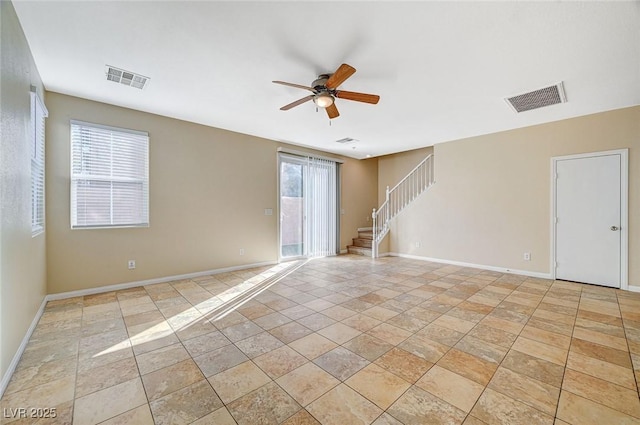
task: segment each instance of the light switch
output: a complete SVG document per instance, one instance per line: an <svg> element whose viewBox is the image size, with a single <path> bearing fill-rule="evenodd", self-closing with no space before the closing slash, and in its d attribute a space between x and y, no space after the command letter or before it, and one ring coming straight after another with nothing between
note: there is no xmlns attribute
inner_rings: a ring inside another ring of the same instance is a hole
<svg viewBox="0 0 640 425"><path fill-rule="evenodd" d="M272 208L268 208L264 210L264 214L265 216L269 216L273 215L273 210Z"/></svg>

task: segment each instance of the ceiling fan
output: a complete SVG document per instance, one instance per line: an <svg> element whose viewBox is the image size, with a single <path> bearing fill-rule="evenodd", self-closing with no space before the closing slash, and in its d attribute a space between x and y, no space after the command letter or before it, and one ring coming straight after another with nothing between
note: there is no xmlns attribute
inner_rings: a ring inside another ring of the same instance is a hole
<svg viewBox="0 0 640 425"><path fill-rule="evenodd" d="M340 115L335 104L335 98L338 98L373 104L377 104L381 96L376 95L340 90L336 88L357 71L356 69L347 64L341 64L333 74L322 74L308 86L279 81L272 81L274 83L307 90L314 93L280 108L285 111L311 100L319 107L325 108L330 119L336 118Z"/></svg>

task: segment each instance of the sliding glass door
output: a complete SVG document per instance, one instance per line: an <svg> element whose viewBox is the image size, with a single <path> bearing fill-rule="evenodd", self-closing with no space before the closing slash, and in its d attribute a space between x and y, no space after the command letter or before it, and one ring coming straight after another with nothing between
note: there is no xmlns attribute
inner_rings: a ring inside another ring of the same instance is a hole
<svg viewBox="0 0 640 425"><path fill-rule="evenodd" d="M338 204L338 164L334 161L319 158L299 156L279 153L280 190L280 255L282 259L336 255L339 241Z"/></svg>

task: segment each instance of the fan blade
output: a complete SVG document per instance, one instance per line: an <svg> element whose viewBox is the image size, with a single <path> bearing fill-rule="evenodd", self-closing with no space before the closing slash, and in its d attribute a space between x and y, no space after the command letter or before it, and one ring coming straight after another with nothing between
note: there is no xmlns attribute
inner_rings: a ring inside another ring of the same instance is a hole
<svg viewBox="0 0 640 425"><path fill-rule="evenodd" d="M380 99L380 96L376 95L355 92L345 91L338 91L335 93L335 97L354 101L369 103L372 104L377 104Z"/></svg>
<svg viewBox="0 0 640 425"><path fill-rule="evenodd" d="M303 89L311 91L315 93L315 91L313 88L297 84L280 81L271 81L274 83L287 86Z"/></svg>
<svg viewBox="0 0 640 425"><path fill-rule="evenodd" d="M304 103L313 99L314 95L310 95L296 101L282 107L279 109L285 111Z"/></svg>
<svg viewBox="0 0 640 425"><path fill-rule="evenodd" d="M329 119L332 119L337 117L340 115L336 106L335 103L334 103L329 106L325 108L329 117Z"/></svg>
<svg viewBox="0 0 640 425"><path fill-rule="evenodd" d="M356 69L347 64L342 64L330 78L326 82L325 86L330 89L335 89L347 79L356 72Z"/></svg>

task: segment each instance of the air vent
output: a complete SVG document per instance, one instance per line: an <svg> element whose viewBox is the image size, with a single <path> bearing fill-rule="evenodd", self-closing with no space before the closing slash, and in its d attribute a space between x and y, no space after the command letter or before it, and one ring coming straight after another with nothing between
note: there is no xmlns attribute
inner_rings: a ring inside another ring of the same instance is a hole
<svg viewBox="0 0 640 425"><path fill-rule="evenodd" d="M123 70L112 66L106 65L106 76L107 80L113 82L140 89L143 89L149 81L149 77L147 77L128 71Z"/></svg>
<svg viewBox="0 0 640 425"><path fill-rule="evenodd" d="M506 98L504 99L511 107L517 113L566 102L566 98L562 82L558 83L558 84L530 92Z"/></svg>
<svg viewBox="0 0 640 425"><path fill-rule="evenodd" d="M340 139L336 141L336 143L345 144L357 142L357 140L352 138L347 137L347 138Z"/></svg>

